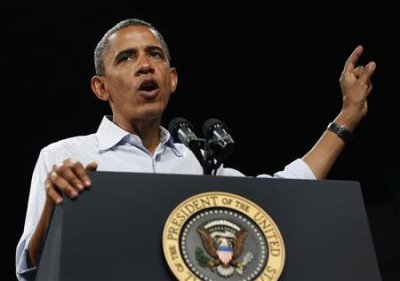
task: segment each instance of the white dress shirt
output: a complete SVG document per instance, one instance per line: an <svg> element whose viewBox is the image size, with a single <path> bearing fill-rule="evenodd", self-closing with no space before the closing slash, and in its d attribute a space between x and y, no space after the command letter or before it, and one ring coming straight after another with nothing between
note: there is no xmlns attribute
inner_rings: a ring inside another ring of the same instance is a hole
<svg viewBox="0 0 400 281"><path fill-rule="evenodd" d="M151 173L182 174L203 175L203 168L192 151L181 143L174 143L167 129L160 127L160 143L153 155L143 146L139 137L122 129L112 122L110 116L104 116L97 132L93 134L82 136L77 136L61 140L45 147L41 150L33 172L23 233L18 243L16 251L16 273L18 280L33 280L37 267L29 268L27 262L27 251L30 239L40 218L46 199L44 183L54 164L57 164L68 158L79 161L85 166L91 161L96 161L98 165L97 171L140 172ZM300 179L315 179L314 174L306 163L300 158L293 161L282 170L273 175L263 174L257 177L293 178ZM217 170L217 175L226 176L244 176L240 171L222 166Z"/></svg>

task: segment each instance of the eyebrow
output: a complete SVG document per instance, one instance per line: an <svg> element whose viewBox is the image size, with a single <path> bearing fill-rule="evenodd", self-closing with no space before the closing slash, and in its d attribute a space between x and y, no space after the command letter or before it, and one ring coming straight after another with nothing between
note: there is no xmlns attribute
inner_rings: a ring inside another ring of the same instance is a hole
<svg viewBox="0 0 400 281"><path fill-rule="evenodd" d="M116 56L114 61L117 62L118 62L121 57L123 56L136 54L137 53L137 49L135 48L129 48L119 52ZM159 46L151 45L152 46L148 46L145 48L145 52L148 53L154 51L160 51L163 55L165 58L165 53L163 49Z"/></svg>
<svg viewBox="0 0 400 281"><path fill-rule="evenodd" d="M136 53L137 52L135 48L130 48L123 50L119 52L116 56L114 60L114 62L118 62L119 61L121 57L128 55L131 55Z"/></svg>

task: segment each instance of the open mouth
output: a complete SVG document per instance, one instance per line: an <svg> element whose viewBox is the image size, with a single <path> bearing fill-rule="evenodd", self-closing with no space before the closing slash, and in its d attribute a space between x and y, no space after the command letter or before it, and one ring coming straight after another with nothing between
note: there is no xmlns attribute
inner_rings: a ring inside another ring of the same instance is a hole
<svg viewBox="0 0 400 281"><path fill-rule="evenodd" d="M140 91L152 91L159 88L158 84L153 80L146 80L142 82L139 88Z"/></svg>

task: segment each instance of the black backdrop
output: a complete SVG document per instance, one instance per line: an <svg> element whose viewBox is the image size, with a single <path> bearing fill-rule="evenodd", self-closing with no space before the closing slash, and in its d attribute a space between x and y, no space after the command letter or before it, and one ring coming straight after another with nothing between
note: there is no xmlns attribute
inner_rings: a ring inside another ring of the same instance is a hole
<svg viewBox="0 0 400 281"><path fill-rule="evenodd" d="M95 132L103 114L110 113L108 105L98 100L91 92L89 83L93 70L92 50L104 32L119 20L131 17L141 17L153 23L164 34L171 49L174 64L178 69L179 79L177 92L173 95L163 120L165 127L173 117L182 116L191 121L200 136L202 122L211 117L219 118L227 124L238 146L228 165L238 169L249 175L272 173L308 151L341 108L341 95L338 79L346 59L357 44L363 44L366 48L360 63L366 63L373 58L377 63L377 71L373 78L374 91L369 100L369 113L355 132L355 139L347 146L329 175L329 179L357 180L361 183L383 280L400 280L398 265L398 232L400 189L399 136L399 45L397 36L399 23L394 8L383 4L352 3L316 4L277 4L258 1L244 1L222 5L214 1L189 1L180 4L169 1L150 1L71 3L19 2L2 7L0 20L2 57L1 91L3 108L2 121L3 166L1 170L3 181L3 215L6 219L3 229L2 249L3 261L2 280L15 280L14 263L15 247L22 230L32 170L41 147L60 138Z"/></svg>

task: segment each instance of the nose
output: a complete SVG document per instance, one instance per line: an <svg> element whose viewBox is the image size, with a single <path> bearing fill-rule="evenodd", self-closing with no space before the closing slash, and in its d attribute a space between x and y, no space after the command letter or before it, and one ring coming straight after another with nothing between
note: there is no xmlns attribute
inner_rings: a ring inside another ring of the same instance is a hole
<svg viewBox="0 0 400 281"><path fill-rule="evenodd" d="M138 67L136 73L136 75L146 74L150 73L154 73L154 68L148 56L144 55L143 55L138 58Z"/></svg>

